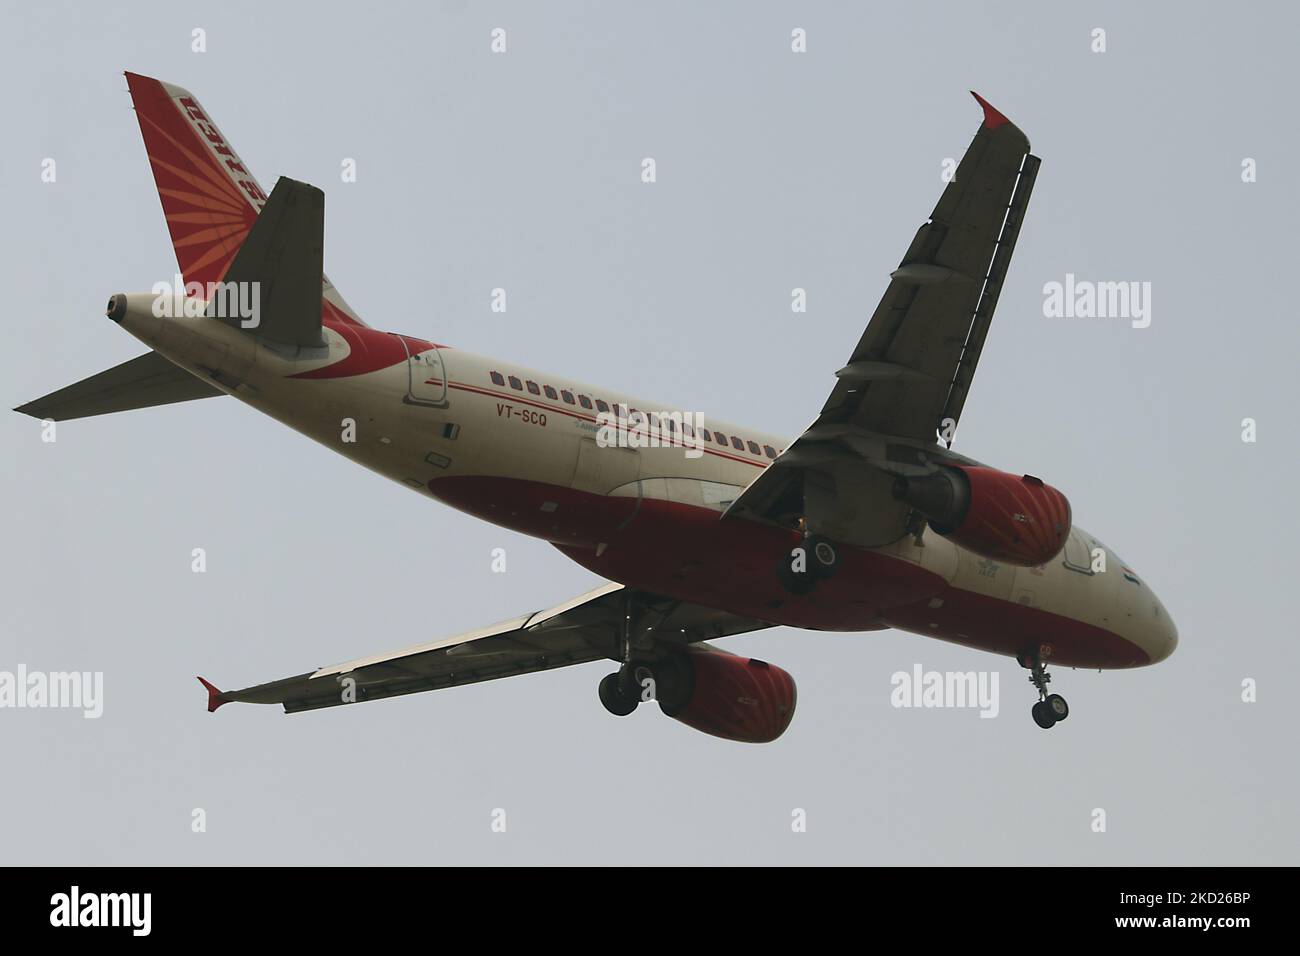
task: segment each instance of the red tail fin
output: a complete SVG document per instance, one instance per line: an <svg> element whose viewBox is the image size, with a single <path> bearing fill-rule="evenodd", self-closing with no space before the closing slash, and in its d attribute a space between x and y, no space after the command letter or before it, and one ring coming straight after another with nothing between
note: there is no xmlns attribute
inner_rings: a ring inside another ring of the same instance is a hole
<svg viewBox="0 0 1300 956"><path fill-rule="evenodd" d="M125 73L180 269L186 283L196 282L205 287L222 279L268 197L196 98L184 88L129 72ZM326 302L338 310L329 317L352 324L363 324L325 277L322 290Z"/></svg>
<svg viewBox="0 0 1300 956"><path fill-rule="evenodd" d="M193 96L183 89L129 72L125 73L184 281L206 283L220 281L266 199L265 193Z"/></svg>

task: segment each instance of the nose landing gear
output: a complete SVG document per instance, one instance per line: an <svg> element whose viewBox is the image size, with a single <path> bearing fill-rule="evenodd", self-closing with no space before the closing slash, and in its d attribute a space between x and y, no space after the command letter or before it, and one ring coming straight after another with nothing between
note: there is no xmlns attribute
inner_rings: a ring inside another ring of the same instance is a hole
<svg viewBox="0 0 1300 956"><path fill-rule="evenodd" d="M1032 718L1040 728L1049 729L1069 716L1069 706L1061 695L1047 693L1047 686L1051 680L1051 675L1047 673L1046 665L1038 656L1022 655L1016 659L1020 665L1030 670L1029 680L1037 689L1040 699L1031 709Z"/></svg>

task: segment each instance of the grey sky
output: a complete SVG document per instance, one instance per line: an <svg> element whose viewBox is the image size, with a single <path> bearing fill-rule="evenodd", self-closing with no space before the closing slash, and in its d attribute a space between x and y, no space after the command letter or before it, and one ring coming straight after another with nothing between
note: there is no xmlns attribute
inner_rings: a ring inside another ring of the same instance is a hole
<svg viewBox="0 0 1300 956"><path fill-rule="evenodd" d="M962 155L981 118L966 90L977 89L1028 134L1044 166L954 447L1006 470L1032 471L1067 492L1079 522L1113 546L1157 591L1181 629L1178 653L1154 669L1054 674L1073 719L1046 734L1029 720L1033 691L1012 661L896 632L832 635L773 629L723 644L786 667L799 682L799 711L783 739L761 748L707 738L644 708L624 721L606 715L595 698L600 664L288 718L276 708L233 706L208 716L195 674L236 687L471 628L559 602L599 583L549 546L436 506L225 398L64 424L51 446L27 417L0 415L3 497L0 669L103 670L106 708L98 721L71 711L0 710L4 863L1299 863L1294 717L1285 700L1300 660L1292 605L1300 515L1294 489L1296 177L1294 7L1092 3L1067 12L1045 4L407 4L5 4L0 61L7 96L1 246L9 339L0 367L8 408L140 353L140 345L101 316L107 295L171 279L176 265L121 71L129 69L192 89L267 188L284 173L327 191L326 270L366 322L791 435L819 409L907 245L939 195L941 161ZM891 708L890 675L920 662L927 669L1001 671L1001 716ZM1066 276L1152 282L1153 323L1042 317L1042 286ZM508 30L509 53L489 53L490 28ZM508 289L509 313L489 312L490 289ZM794 286L809 290L806 317L788 308ZM509 573L490 573L492 548L507 548ZM790 53L791 28L808 30L808 53ZM658 183L638 182L644 156L658 161ZM208 573L190 573L191 548L207 549ZM1240 702L1242 679L1259 680L1259 703ZM1241 442L1241 419L1258 419L1258 443ZM807 810L808 833L791 833L791 809ZM1108 52L1090 52L1092 28L1106 28ZM508 833L489 832L495 807L508 811ZM1244 157L1258 160L1258 183L1240 181ZM344 157L357 160L358 182L339 182ZM207 53L190 52L192 28L207 30ZM57 160L57 183L40 182L42 158ZM194 807L207 811L207 833L190 831ZM1107 833L1089 829L1096 807L1107 810Z"/></svg>

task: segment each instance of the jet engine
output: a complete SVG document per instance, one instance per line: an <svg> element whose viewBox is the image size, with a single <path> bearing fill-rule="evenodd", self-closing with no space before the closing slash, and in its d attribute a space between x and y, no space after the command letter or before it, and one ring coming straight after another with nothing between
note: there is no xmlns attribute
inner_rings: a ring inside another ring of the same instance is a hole
<svg viewBox="0 0 1300 956"><path fill-rule="evenodd" d="M796 703L796 685L790 674L778 667L759 660L741 657L701 643L687 646L682 653L674 654L670 670L656 665L655 674L661 688L657 696L662 711L668 716L704 733L740 742L763 743L777 739L791 723Z"/></svg>
<svg viewBox="0 0 1300 956"><path fill-rule="evenodd" d="M1010 564L1030 567L1045 564L1061 552L1071 528L1071 507L1063 493L1028 474L1020 477L990 468L969 466L943 466L930 474L918 477L900 477L894 482L893 495L925 516L934 532L979 555Z"/></svg>

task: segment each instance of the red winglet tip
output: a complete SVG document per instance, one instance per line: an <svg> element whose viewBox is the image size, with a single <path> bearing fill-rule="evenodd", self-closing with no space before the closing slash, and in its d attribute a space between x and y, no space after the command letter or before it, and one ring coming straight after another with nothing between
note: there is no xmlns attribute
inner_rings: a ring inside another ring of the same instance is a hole
<svg viewBox="0 0 1300 956"><path fill-rule="evenodd" d="M1008 118L972 89L971 94L983 108L985 116L984 126L989 129L995 129L1010 122Z"/></svg>
<svg viewBox="0 0 1300 956"><path fill-rule="evenodd" d="M223 696L220 690L202 677L196 677L208 692L208 704L207 709L209 713L215 712L219 707L228 702Z"/></svg>

